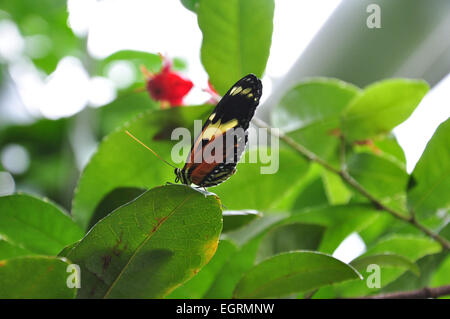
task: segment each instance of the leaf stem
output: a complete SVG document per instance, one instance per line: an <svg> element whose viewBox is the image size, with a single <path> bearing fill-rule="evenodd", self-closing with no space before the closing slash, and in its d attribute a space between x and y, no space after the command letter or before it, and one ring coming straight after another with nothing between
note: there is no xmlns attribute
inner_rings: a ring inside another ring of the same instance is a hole
<svg viewBox="0 0 450 319"><path fill-rule="evenodd" d="M416 299L433 298L437 298L443 296L450 295L450 285L441 286L432 288L426 287L416 290L387 293L369 296L359 297L355 299Z"/></svg>
<svg viewBox="0 0 450 319"><path fill-rule="evenodd" d="M343 181L368 199L376 208L387 212L396 218L410 224L431 238L438 242L442 246L444 250L450 250L450 242L443 237L435 233L417 221L413 212L409 212L410 217L385 205L368 191L351 176L345 169L345 165L341 163L342 167L338 169L331 165L303 146L279 130L273 130L268 124L261 120L253 117L252 123L261 128L266 128L271 135L279 138L305 158L310 161L318 164L329 171L339 176Z"/></svg>

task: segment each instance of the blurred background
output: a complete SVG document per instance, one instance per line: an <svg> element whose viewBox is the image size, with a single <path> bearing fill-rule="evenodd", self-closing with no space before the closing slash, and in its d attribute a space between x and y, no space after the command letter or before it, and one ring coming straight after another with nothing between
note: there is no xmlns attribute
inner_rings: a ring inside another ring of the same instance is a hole
<svg viewBox="0 0 450 319"><path fill-rule="evenodd" d="M0 0L0 196L21 191L48 197L70 211L74 188L80 173L102 137L118 125L145 109L160 107L139 89L145 86L142 72L127 57L113 54L123 50L134 50L163 55L174 59L174 67L195 84L184 101L186 105L204 104L211 96L203 90L208 87L208 76L200 62L201 33L197 23L197 16L183 5L190 1L168 0L164 1L148 0ZM411 172L437 126L450 116L450 0L399 0L395 1L335 0L308 1L276 0L271 52L263 79L264 93L258 116L267 120L271 109L288 89L303 79L314 76L335 77L362 87L381 79L391 77L424 78L433 88L409 119L393 130L407 157L407 171ZM381 28L370 29L366 25L368 4L378 4L381 9ZM145 61L150 69L159 70L160 60ZM130 92L142 92L131 97ZM353 239L354 248L359 243Z"/></svg>

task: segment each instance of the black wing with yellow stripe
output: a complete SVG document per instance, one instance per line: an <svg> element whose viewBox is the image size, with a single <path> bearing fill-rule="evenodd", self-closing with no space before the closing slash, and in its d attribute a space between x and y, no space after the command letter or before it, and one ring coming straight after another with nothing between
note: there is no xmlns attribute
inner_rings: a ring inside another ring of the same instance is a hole
<svg viewBox="0 0 450 319"><path fill-rule="evenodd" d="M219 102L214 110L203 125L201 134L195 140L189 154L185 165L182 170L177 173L182 182L189 184L193 183L202 187L209 187L217 185L226 180L235 173L237 164L245 148L247 141L247 136L246 131L258 105L262 94L262 85L260 80L253 74L249 74L241 79L233 85Z"/></svg>

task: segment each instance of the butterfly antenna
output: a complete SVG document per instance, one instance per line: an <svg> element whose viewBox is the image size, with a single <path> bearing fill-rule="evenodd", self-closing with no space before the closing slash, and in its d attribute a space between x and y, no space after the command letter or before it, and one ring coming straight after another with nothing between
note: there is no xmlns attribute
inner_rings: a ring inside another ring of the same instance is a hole
<svg viewBox="0 0 450 319"><path fill-rule="evenodd" d="M137 138L127 130L125 130L125 133L128 135L140 144L149 150L156 156L161 160L167 164L175 168L177 168L177 167L168 162L161 157L154 151L149 147Z"/></svg>

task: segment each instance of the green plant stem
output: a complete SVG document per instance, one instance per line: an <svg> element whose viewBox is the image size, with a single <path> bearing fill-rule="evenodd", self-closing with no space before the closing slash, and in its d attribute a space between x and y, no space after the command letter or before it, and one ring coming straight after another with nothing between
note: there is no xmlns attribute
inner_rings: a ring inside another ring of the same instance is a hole
<svg viewBox="0 0 450 319"><path fill-rule="evenodd" d="M261 120L254 117L252 121L258 127L267 129L270 134L280 139L309 161L314 162L340 177L343 181L368 199L376 208L387 212L396 218L410 224L421 231L429 237L438 242L446 250L450 250L450 242L443 237L435 233L417 221L413 213L414 212L409 212L409 216L406 215L385 205L378 199L370 193L349 174L345 169L345 166L338 169L331 165L303 146L301 145L278 129L271 128L268 124Z"/></svg>
<svg viewBox="0 0 450 319"><path fill-rule="evenodd" d="M359 297L355 299L415 299L434 298L438 298L438 297L450 295L450 285L441 286L432 288L426 287L416 290L387 293L369 296Z"/></svg>

